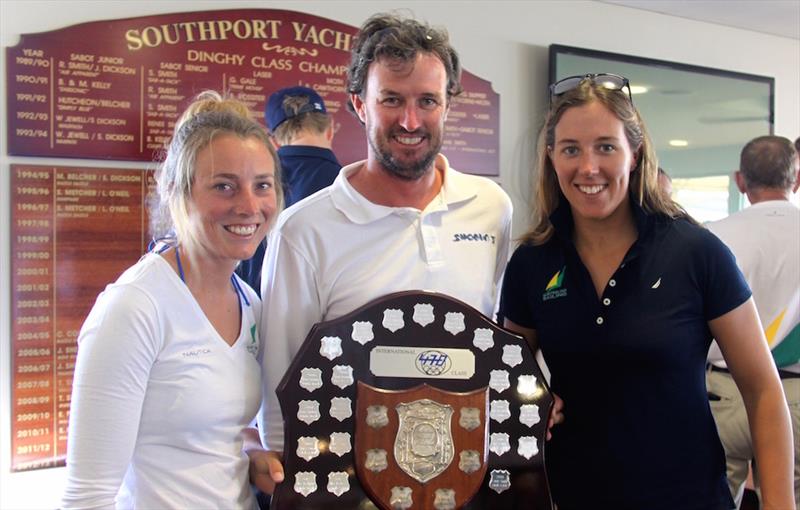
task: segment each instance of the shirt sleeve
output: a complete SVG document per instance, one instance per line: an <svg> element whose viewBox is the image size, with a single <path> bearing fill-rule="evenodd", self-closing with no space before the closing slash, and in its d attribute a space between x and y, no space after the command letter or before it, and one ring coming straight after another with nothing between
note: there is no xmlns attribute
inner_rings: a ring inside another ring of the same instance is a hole
<svg viewBox="0 0 800 510"><path fill-rule="evenodd" d="M501 284L508 260L511 241L511 232L513 212L513 206L509 198L505 196L507 203L505 216L503 219L504 223L500 232L500 237L498 240L498 246L495 267L494 284L492 289L495 315L500 321L499 305Z"/></svg>
<svg viewBox="0 0 800 510"><path fill-rule="evenodd" d="M115 499L130 463L136 443L142 406L151 368L162 345L162 336L156 304L140 289L127 285L108 288L102 293L85 321L78 338L79 346L74 374L68 432L67 479L62 501L63 509L90 508L114 509Z"/></svg>
<svg viewBox="0 0 800 510"><path fill-rule="evenodd" d="M276 392L278 386L313 325L322 319L323 313L315 267L276 229L270 236L262 272L262 306L261 337L265 347L262 365L263 399L258 418L259 428L263 444L268 450L283 451L283 418Z"/></svg>
<svg viewBox="0 0 800 510"><path fill-rule="evenodd" d="M743 275L737 265L734 255L726 245L711 232L704 230L701 254L705 278L703 287L704 317L709 321L719 317L739 306L751 296L751 291Z"/></svg>
<svg viewBox="0 0 800 510"><path fill-rule="evenodd" d="M525 255L527 250L525 245L516 248L506 268L501 292L499 314L522 327L535 329L534 321L529 299L530 289L528 274L530 260Z"/></svg>

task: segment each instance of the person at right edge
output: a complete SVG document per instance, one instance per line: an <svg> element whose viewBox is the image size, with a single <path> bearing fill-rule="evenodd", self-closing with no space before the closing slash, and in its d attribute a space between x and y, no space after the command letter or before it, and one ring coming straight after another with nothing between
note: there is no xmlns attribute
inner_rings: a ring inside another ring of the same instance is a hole
<svg viewBox="0 0 800 510"><path fill-rule="evenodd" d="M739 170L734 174L737 187L753 205L722 220L710 223L706 226L730 248L752 291L758 313L780 377L792 417L795 461L794 474L795 506L800 508L800 384L800 209L789 201L800 185L800 162L791 141L780 136L761 136L747 143L741 153ZM754 446L748 426L746 407L716 342L709 352L706 380L711 408L726 455L728 484L738 508L742 500L750 463L755 460ZM753 462L754 481L758 490L762 462Z"/></svg>
<svg viewBox="0 0 800 510"><path fill-rule="evenodd" d="M566 78L551 85L551 105L539 138L533 227L507 265L501 296L500 313L505 319L505 326L525 336L534 349L540 348L551 373L551 390L563 399L563 422L553 428L546 461L553 497L559 509L730 510L733 506L725 475L725 459L705 390L705 363L712 337L718 341L745 402L757 457L760 461L764 509L785 510L793 507L791 425L783 391L748 287L730 251L714 235L696 223L658 187L655 152L624 76L590 74Z"/></svg>

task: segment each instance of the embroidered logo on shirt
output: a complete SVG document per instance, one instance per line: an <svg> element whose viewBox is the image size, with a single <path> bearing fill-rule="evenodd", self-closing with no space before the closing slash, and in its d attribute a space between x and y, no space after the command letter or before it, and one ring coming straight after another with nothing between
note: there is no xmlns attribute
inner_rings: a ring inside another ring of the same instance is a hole
<svg viewBox="0 0 800 510"><path fill-rule="evenodd" d="M257 356L258 350L258 340L256 334L256 324L250 327L251 340L247 347L248 352L254 356Z"/></svg>
<svg viewBox="0 0 800 510"><path fill-rule="evenodd" d="M191 350L182 352L182 356L188 358L194 358L211 354L211 349L207 348L199 348Z"/></svg>
<svg viewBox="0 0 800 510"><path fill-rule="evenodd" d="M476 242L490 242L495 245L495 236L491 234L485 233L456 233L453 237L453 242L471 241Z"/></svg>
<svg viewBox="0 0 800 510"><path fill-rule="evenodd" d="M565 271L565 265L561 270L556 272L549 281L542 296L543 301L547 301L552 299L564 297L567 295L567 289L562 288Z"/></svg>
<svg viewBox="0 0 800 510"><path fill-rule="evenodd" d="M661 277L659 277L657 281L650 287L653 289L658 289L661 283Z"/></svg>

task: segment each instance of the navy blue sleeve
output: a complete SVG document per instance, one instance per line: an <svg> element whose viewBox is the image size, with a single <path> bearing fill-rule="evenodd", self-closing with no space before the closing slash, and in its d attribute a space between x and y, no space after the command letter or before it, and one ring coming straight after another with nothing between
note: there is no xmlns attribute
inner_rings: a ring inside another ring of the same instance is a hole
<svg viewBox="0 0 800 510"><path fill-rule="evenodd" d="M517 248L509 261L505 271L502 288L498 315L502 318L506 318L522 327L535 329L534 318L530 300L530 273L533 262L530 256L530 247L524 245Z"/></svg>
<svg viewBox="0 0 800 510"><path fill-rule="evenodd" d="M751 291L743 275L736 264L735 257L727 246L710 231L703 229L700 240L701 244L700 257L704 276L703 287L704 317L709 321L719 317L741 305L752 295Z"/></svg>

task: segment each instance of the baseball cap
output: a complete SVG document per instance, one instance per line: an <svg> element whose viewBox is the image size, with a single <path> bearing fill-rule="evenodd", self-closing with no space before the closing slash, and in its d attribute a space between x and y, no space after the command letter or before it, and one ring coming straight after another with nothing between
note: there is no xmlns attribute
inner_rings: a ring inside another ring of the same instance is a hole
<svg viewBox="0 0 800 510"><path fill-rule="evenodd" d="M265 109L265 118L268 129L272 132L282 123L288 119L304 113L313 112L327 113L323 99L311 88L300 86L295 86L281 89L273 93L268 99ZM287 96L305 96L309 98L309 103L300 108L297 113L292 112L288 112L284 109L283 102Z"/></svg>

